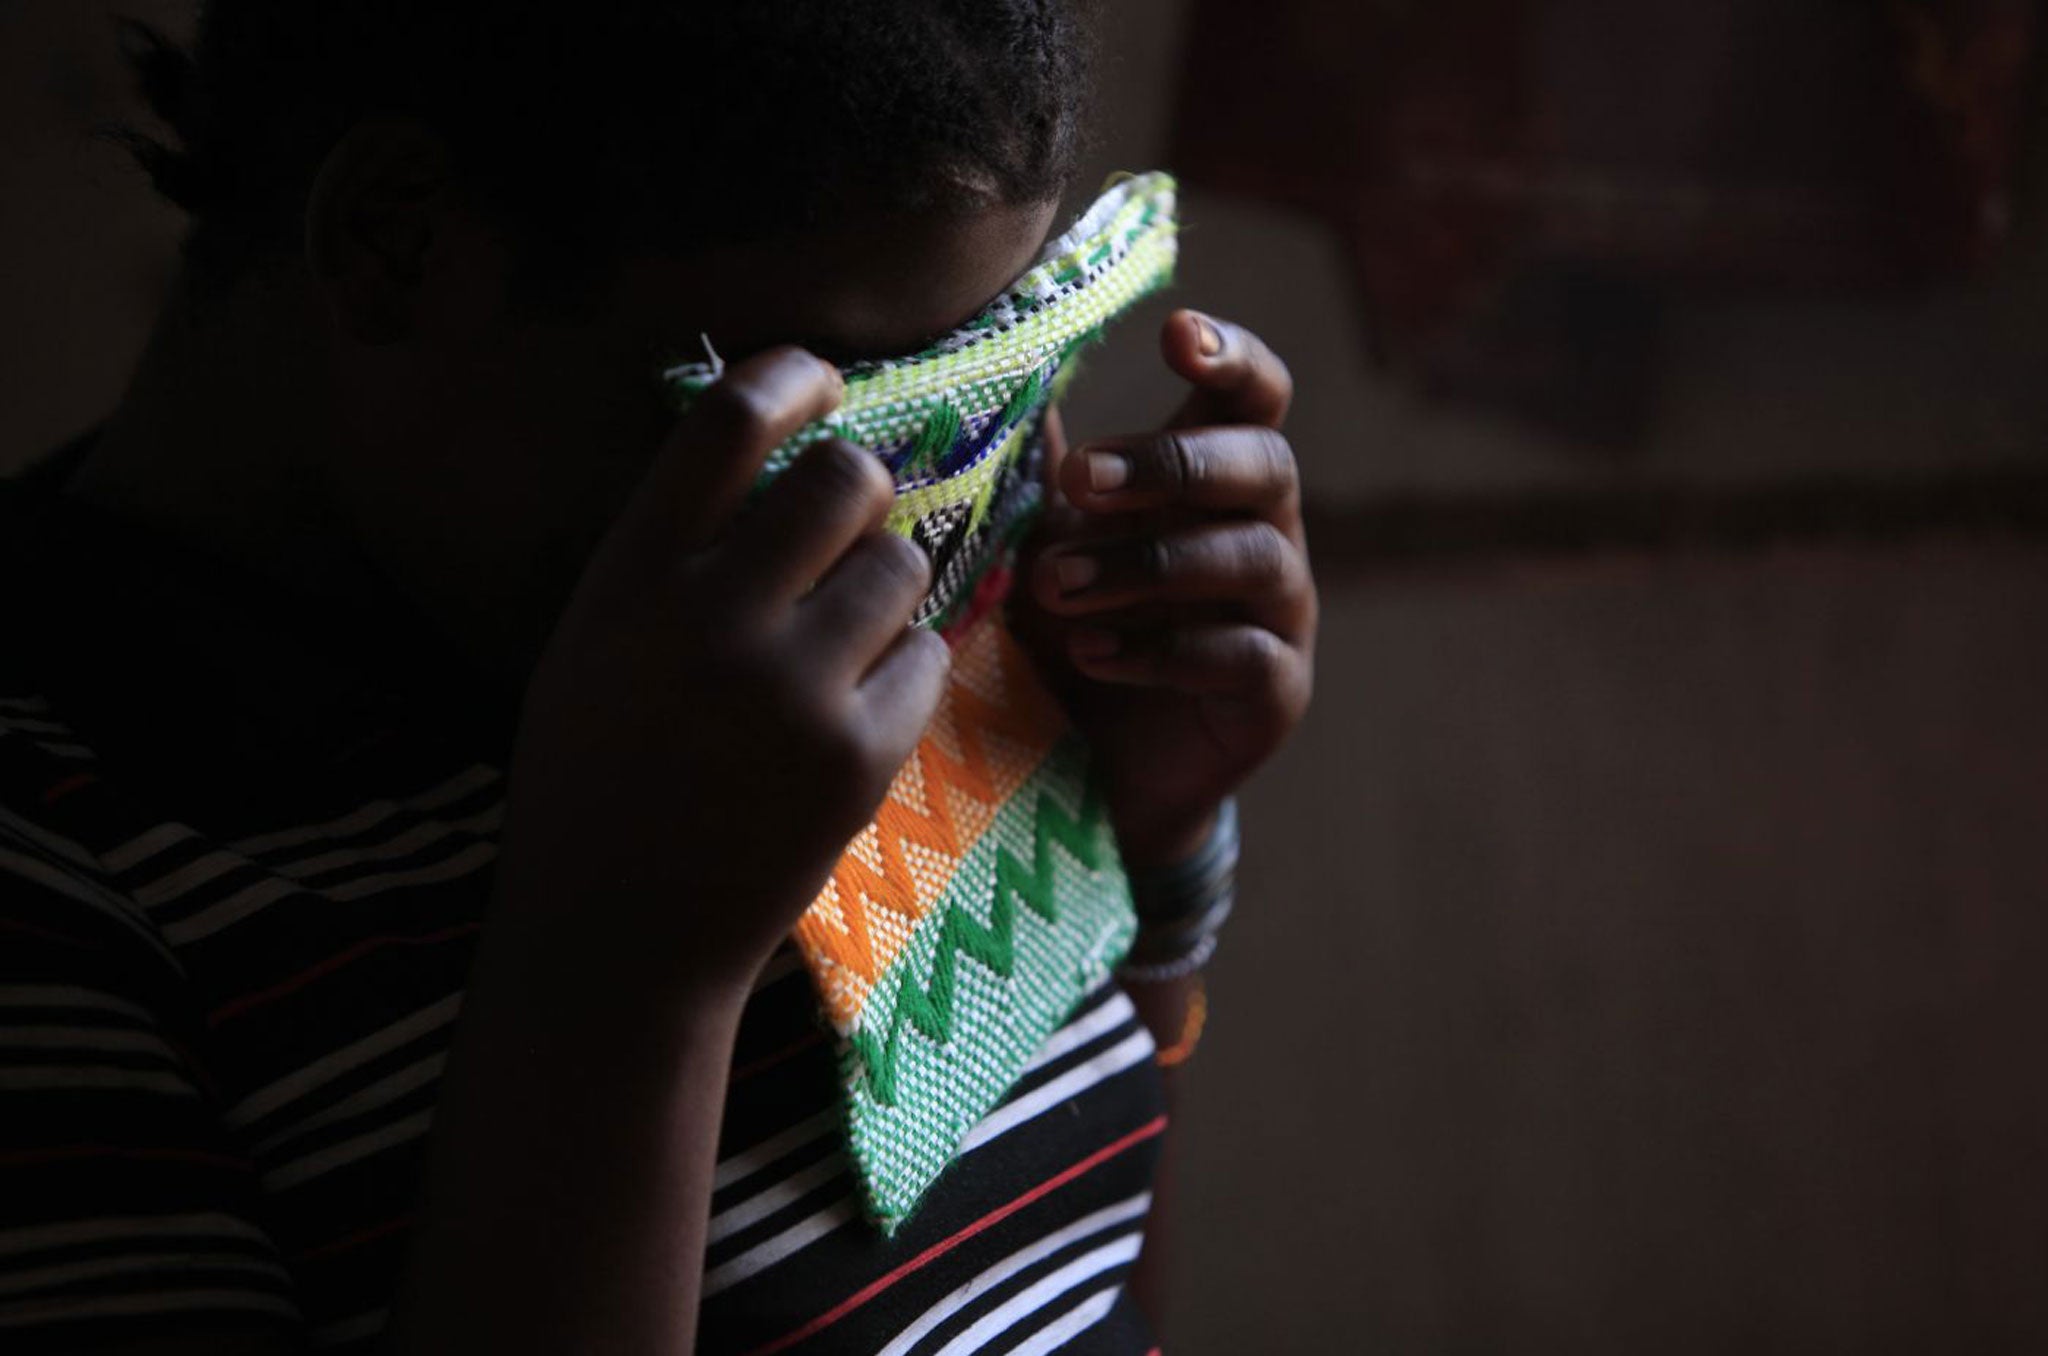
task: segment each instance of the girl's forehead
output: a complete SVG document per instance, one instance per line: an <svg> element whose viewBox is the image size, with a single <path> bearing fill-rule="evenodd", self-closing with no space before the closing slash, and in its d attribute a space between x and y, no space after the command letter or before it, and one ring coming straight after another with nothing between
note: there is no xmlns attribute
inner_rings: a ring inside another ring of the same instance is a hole
<svg viewBox="0 0 2048 1356"><path fill-rule="evenodd" d="M816 230L777 239L714 248L685 258L646 258L628 263L619 297L631 320L677 353L695 352L698 334L707 335L728 360L780 343L798 343L837 363L910 354L967 321L1032 266L1047 238L1057 205L1051 201L958 209L949 212L850 214Z"/></svg>

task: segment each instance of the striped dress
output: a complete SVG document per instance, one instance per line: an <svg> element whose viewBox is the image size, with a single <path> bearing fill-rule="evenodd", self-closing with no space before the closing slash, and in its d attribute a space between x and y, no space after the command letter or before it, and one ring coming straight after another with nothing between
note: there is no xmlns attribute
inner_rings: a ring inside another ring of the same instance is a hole
<svg viewBox="0 0 2048 1356"><path fill-rule="evenodd" d="M0 595L9 599L0 657L0 1351L23 1353L146 1335L280 1327L327 1351L370 1351L386 1319L415 1212L437 1091L492 886L510 722L424 636L336 614L37 491L0 486ZM698 1349L709 1352L1151 1352L1152 1342L1124 1283L1139 1249L1165 1118L1152 1044L1127 998L1111 986L1084 999L904 1228L887 1239L860 1217L842 1148L833 1062L805 976L786 952L760 978L739 1032L716 1170Z"/></svg>

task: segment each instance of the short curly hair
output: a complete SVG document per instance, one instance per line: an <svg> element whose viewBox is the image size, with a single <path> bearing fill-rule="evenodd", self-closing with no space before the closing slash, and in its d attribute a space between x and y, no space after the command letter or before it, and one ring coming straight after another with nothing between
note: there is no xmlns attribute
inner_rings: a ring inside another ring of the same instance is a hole
<svg viewBox="0 0 2048 1356"><path fill-rule="evenodd" d="M628 248L682 251L693 246L800 230L856 192L926 211L976 197L1023 203L1058 197L1081 154L1093 50L1085 0L372 0L205 0L189 57L143 26L128 24L125 43L151 106L175 134L171 144L131 132L125 137L161 193L194 218L186 256L213 278L231 277L257 256L291 248L320 161L352 124L377 114L417 118L448 139L462 186L554 265L616 258Z"/></svg>

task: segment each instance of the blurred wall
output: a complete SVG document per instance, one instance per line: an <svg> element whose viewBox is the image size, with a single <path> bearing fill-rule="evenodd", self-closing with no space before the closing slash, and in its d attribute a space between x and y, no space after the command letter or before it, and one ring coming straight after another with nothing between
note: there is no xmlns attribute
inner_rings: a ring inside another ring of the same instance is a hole
<svg viewBox="0 0 2048 1356"><path fill-rule="evenodd" d="M2048 560L2037 543L1948 537L1883 549L1791 547L1353 581L1328 594L1318 704L1304 732L1249 795L1245 903L1213 976L1214 1016L1182 1117L1172 1352L2018 1352L2048 1350L2048 1099L2036 1055L2048 1033L2048 711ZM1180 298L1253 324L1291 361L1301 386L1293 431L1312 491L1332 499L1394 488L1754 481L1818 466L1857 471L2043 460L2048 312L2039 212L2010 264L1981 281L1893 298L1722 297L1673 316L1651 435L1625 467L1529 435L1502 421L1425 404L1369 365L1336 253L1314 224L1192 193ZM0 6L0 230L6 431L0 458L24 456L93 421L114 397L165 271L176 224L90 128L127 106L98 2L19 0ZM1182 8L1177 0L1116 0L1099 168L1148 166L1159 157ZM1145 424L1176 398L1137 320L1094 357L1070 418L1083 435Z"/></svg>
<svg viewBox="0 0 2048 1356"><path fill-rule="evenodd" d="M1248 795L1245 903L1214 969L1212 1023L1184 1110L1175 1352L2030 1352L2048 1350L2048 1093L2035 1053L2048 1035L2048 554L2039 542L1949 535L1880 548L1786 546L1353 579L1326 594L1317 704L1296 740ZM1960 467L2048 465L2048 233L2038 197L2048 102L2035 97L2023 226L2014 253L1987 276L1924 292L1878 296L1724 295L1673 309L1648 437L1619 462L1532 435L1503 420L1427 404L1369 363L1339 251L1315 223L1191 192L1178 297L1247 322L1289 359L1301 389L1291 429L1311 493L1333 503L1390 490L1760 484L1811 470L1866 475ZM1164 139L1180 0L1120 0L1113 15L1104 167L1154 164ZM1168 408L1173 397L1136 322L1116 334L1078 390L1068 422L1083 436Z"/></svg>

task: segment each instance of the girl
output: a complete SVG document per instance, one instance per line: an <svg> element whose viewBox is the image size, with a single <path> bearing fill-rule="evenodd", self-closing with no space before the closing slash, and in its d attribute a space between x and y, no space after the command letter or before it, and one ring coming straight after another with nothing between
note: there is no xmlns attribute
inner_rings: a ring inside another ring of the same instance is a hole
<svg viewBox="0 0 2048 1356"><path fill-rule="evenodd" d="M1171 964L1084 997L1012 1095L1005 1132L963 1153L892 1236L849 1208L828 1047L815 1036L816 996L779 948L911 750L947 683L947 645L907 623L932 580L924 553L882 527L893 485L872 454L825 440L739 512L770 449L836 407L846 363L914 351L971 317L1037 256L1078 153L1088 53L1080 16L1063 0L582 0L211 0L189 59L140 29L127 36L175 145L134 141L160 189L193 215L183 274L125 397L106 423L7 491L9 636L0 665L0 1328L9 1351L211 1352L1151 1351L1136 1260L1156 1187L1165 1089L1150 1051L1191 1035L1192 964ZM1277 359L1242 328L1185 310L1165 321L1161 356L1192 388L1166 427L1069 450L1047 421L1048 512L1021 568L1011 621L1091 745L1117 840L1141 896L1231 861L1230 793L1292 729L1307 699L1315 617ZM679 421L648 373L709 333L732 363Z"/></svg>

